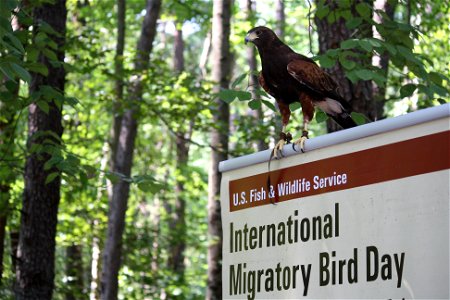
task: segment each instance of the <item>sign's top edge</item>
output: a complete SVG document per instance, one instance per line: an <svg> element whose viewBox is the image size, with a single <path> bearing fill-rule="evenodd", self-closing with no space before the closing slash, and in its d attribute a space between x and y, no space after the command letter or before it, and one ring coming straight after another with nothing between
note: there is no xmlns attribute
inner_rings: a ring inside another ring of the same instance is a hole
<svg viewBox="0 0 450 300"><path fill-rule="evenodd" d="M305 144L305 151L309 151L347 142L382 133L412 126L448 117L450 116L450 103L420 110L396 117L382 120L324 135L307 140ZM271 149L252 154L230 159L219 163L219 172L225 172L268 161L271 155ZM284 156L292 156L300 153L293 150L292 146L286 145L283 150Z"/></svg>

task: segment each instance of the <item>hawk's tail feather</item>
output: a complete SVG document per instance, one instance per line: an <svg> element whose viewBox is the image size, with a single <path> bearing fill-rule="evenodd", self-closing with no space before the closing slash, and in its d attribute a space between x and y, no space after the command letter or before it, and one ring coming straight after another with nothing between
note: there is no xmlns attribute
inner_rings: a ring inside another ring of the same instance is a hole
<svg viewBox="0 0 450 300"><path fill-rule="evenodd" d="M345 129L350 128L358 126L357 125L353 119L351 118L350 114L346 113L342 113L334 116L331 116L335 122Z"/></svg>

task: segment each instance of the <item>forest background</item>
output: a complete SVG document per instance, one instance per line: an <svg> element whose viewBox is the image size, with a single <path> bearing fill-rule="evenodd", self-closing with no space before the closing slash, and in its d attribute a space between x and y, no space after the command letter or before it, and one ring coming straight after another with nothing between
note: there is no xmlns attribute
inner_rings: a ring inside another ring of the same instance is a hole
<svg viewBox="0 0 450 300"><path fill-rule="evenodd" d="M449 90L449 2L445 0L291 0L235 0L0 0L0 299L221 299L221 269L220 176L217 167L219 161L273 147L280 125L280 117L273 99L259 89L256 78L259 68L255 48L244 44L245 33L257 24L271 27L294 50L313 58L335 78L355 111L354 118L360 124L448 102ZM318 110L309 134L313 137L339 129ZM301 123L300 105L293 104L294 117L287 130L297 132Z"/></svg>

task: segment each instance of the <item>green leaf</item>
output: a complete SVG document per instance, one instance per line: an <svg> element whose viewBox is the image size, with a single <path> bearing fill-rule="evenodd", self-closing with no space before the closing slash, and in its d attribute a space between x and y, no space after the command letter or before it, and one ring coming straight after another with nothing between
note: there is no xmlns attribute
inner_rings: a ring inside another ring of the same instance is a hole
<svg viewBox="0 0 450 300"><path fill-rule="evenodd" d="M403 46L397 46L397 49L402 56L408 60L415 61L417 61L417 59L411 50L412 49L407 48Z"/></svg>
<svg viewBox="0 0 450 300"><path fill-rule="evenodd" d="M294 102L289 105L289 110L290 108L291 112L297 110L301 108L301 104L298 102Z"/></svg>
<svg viewBox="0 0 450 300"><path fill-rule="evenodd" d="M251 99L252 97L251 93L246 91L235 91L235 93L237 97L240 101L246 101Z"/></svg>
<svg viewBox="0 0 450 300"><path fill-rule="evenodd" d="M350 40L346 40L342 42L341 41L341 46L339 46L343 49L352 49L356 47L357 47L358 44L358 40L356 39L348 39Z"/></svg>
<svg viewBox="0 0 450 300"><path fill-rule="evenodd" d="M60 156L57 155L52 157L45 163L43 168L47 171L48 170L54 166L56 166L64 160L64 158Z"/></svg>
<svg viewBox="0 0 450 300"><path fill-rule="evenodd" d="M375 38L370 38L366 40L374 47L381 47L382 45L382 41L379 40Z"/></svg>
<svg viewBox="0 0 450 300"><path fill-rule="evenodd" d="M232 84L232 87L233 89L238 85L246 78L248 74L246 73L244 73L242 74L236 78Z"/></svg>
<svg viewBox="0 0 450 300"><path fill-rule="evenodd" d="M275 112L277 112L277 110L274 104L271 102L267 100L262 99L261 101L270 109Z"/></svg>
<svg viewBox="0 0 450 300"><path fill-rule="evenodd" d="M366 118L364 114L355 112L352 112L351 114L351 118L354 120L357 125L362 125L366 123Z"/></svg>
<svg viewBox="0 0 450 300"><path fill-rule="evenodd" d="M327 22L330 24L332 24L336 22L336 18L338 17L336 13L331 13L327 15Z"/></svg>
<svg viewBox="0 0 450 300"><path fill-rule="evenodd" d="M316 111L315 118L318 123L320 123L324 122L328 119L328 115L327 117L326 113L319 109L319 110Z"/></svg>
<svg viewBox="0 0 450 300"><path fill-rule="evenodd" d="M88 181L88 177L86 173L81 170L79 172L79 179L82 185L85 186L87 185Z"/></svg>
<svg viewBox="0 0 450 300"><path fill-rule="evenodd" d="M27 60L31 62L36 62L38 58L39 54L40 51L37 48L33 47L27 47L27 51L26 56L27 54Z"/></svg>
<svg viewBox="0 0 450 300"><path fill-rule="evenodd" d="M355 68L356 64L354 61L348 59L344 56L339 56L339 61L342 66L347 70L351 70L351 69Z"/></svg>
<svg viewBox="0 0 450 300"><path fill-rule="evenodd" d="M42 51L43 55L45 56L51 60L58 61L58 60L57 56L55 52L47 48L42 49Z"/></svg>
<svg viewBox="0 0 450 300"><path fill-rule="evenodd" d="M373 77L373 72L369 70L365 69L360 69L362 70L356 70L355 73L356 76L363 80L371 80Z"/></svg>
<svg viewBox="0 0 450 300"><path fill-rule="evenodd" d="M394 38L397 43L399 42L408 48L411 49L414 47L414 43L408 33L401 32L397 31L395 31L395 36Z"/></svg>
<svg viewBox="0 0 450 300"><path fill-rule="evenodd" d="M40 31L60 37L61 35L61 34L54 30L49 24L45 22L41 22L39 29Z"/></svg>
<svg viewBox="0 0 450 300"><path fill-rule="evenodd" d="M319 58L319 60L321 67L326 68L330 68L334 66L336 62L336 61L330 58L329 56L325 55L321 55Z"/></svg>
<svg viewBox="0 0 450 300"><path fill-rule="evenodd" d="M248 106L253 110L259 109L261 106L261 101L259 100L252 100L248 102Z"/></svg>
<svg viewBox="0 0 450 300"><path fill-rule="evenodd" d="M378 86L383 87L386 85L387 79L384 73L380 70L377 70L372 73L373 77L373 79L372 79Z"/></svg>
<svg viewBox="0 0 450 300"><path fill-rule="evenodd" d="M417 87L416 84L410 84L412 83L408 84L407 84L401 87L400 92L400 98L409 97L413 94Z"/></svg>
<svg viewBox="0 0 450 300"><path fill-rule="evenodd" d="M346 77L353 83L356 83L359 79L360 78L356 75L356 71L354 70L350 71L345 73Z"/></svg>
<svg viewBox="0 0 450 300"><path fill-rule="evenodd" d="M268 95L265 91L258 89L254 89L253 92L254 93L257 95L268 98L270 97L269 94Z"/></svg>
<svg viewBox="0 0 450 300"><path fill-rule="evenodd" d="M323 5L318 7L314 15L320 19L322 19L329 14L330 10L328 6Z"/></svg>
<svg viewBox="0 0 450 300"><path fill-rule="evenodd" d="M338 17L342 17L343 18L347 21L351 19L353 19L353 15L350 9L341 9L343 8L340 2L339 7L340 5L340 11L338 13ZM342 1L343 0L339 1L342 2Z"/></svg>
<svg viewBox="0 0 450 300"><path fill-rule="evenodd" d="M137 183L137 187L144 192L149 193L155 194L164 188L164 185L158 182L149 180L147 180Z"/></svg>
<svg viewBox="0 0 450 300"><path fill-rule="evenodd" d="M48 101L42 100L36 102L37 106L44 112L47 114L49 113L49 106L47 102Z"/></svg>
<svg viewBox="0 0 450 300"><path fill-rule="evenodd" d="M442 83L445 79L445 81L449 81L447 77L437 72L431 71L428 75L431 81L434 83L438 85L442 85Z"/></svg>
<svg viewBox="0 0 450 300"><path fill-rule="evenodd" d="M440 96L447 96L449 95L449 91L445 88L439 85L433 84L433 82L430 86L431 91L436 94Z"/></svg>
<svg viewBox="0 0 450 300"><path fill-rule="evenodd" d="M356 17L354 18L349 19L346 23L346 27L349 29L353 29L359 26L362 22L362 18Z"/></svg>
<svg viewBox="0 0 450 300"><path fill-rule="evenodd" d="M384 42L383 45L386 50L392 55L394 55L398 52L397 51L394 45L391 44L387 42Z"/></svg>
<svg viewBox="0 0 450 300"><path fill-rule="evenodd" d="M18 38L12 34L8 33L7 36L11 43L18 52L22 54L26 51L25 50L22 44Z"/></svg>
<svg viewBox="0 0 450 300"><path fill-rule="evenodd" d="M237 96L235 91L233 90L227 89L223 89L218 93L218 97L222 100L229 104L230 103L234 101Z"/></svg>
<svg viewBox="0 0 450 300"><path fill-rule="evenodd" d="M5 64L0 64L0 71L6 75L9 79L15 82L17 82L13 79L15 78L15 73L10 64L8 63L3 63Z"/></svg>
<svg viewBox="0 0 450 300"><path fill-rule="evenodd" d="M47 42L49 39L47 35L43 32L38 32L35 37L34 39L34 43L39 49L44 48L47 43Z"/></svg>
<svg viewBox="0 0 450 300"><path fill-rule="evenodd" d="M4 11L10 11L18 7L19 4L17 0L2 0L2 6L5 6L1 8L6 10Z"/></svg>
<svg viewBox="0 0 450 300"><path fill-rule="evenodd" d="M36 62L32 63L27 64L27 69L32 72L38 73L44 76L48 76L48 68L44 64Z"/></svg>
<svg viewBox="0 0 450 300"><path fill-rule="evenodd" d="M430 100L433 96L433 92L431 88L422 84L419 84L418 86L418 90L419 92L425 94Z"/></svg>
<svg viewBox="0 0 450 300"><path fill-rule="evenodd" d="M79 100L77 98L73 97L65 97L65 100L67 104L73 107L75 107L78 103L79 105Z"/></svg>
<svg viewBox="0 0 450 300"><path fill-rule="evenodd" d="M368 52L371 52L373 48L372 45L369 41L365 40L359 40L358 43L360 47Z"/></svg>
<svg viewBox="0 0 450 300"><path fill-rule="evenodd" d="M59 172L53 172L51 173L46 177L45 184L49 184L50 183L56 178L59 176Z"/></svg>
<svg viewBox="0 0 450 300"><path fill-rule="evenodd" d="M117 174L112 172L105 172L105 177L113 184L114 184L118 183L121 178L122 177Z"/></svg>
<svg viewBox="0 0 450 300"><path fill-rule="evenodd" d="M11 65L16 74L24 81L28 83L32 82L31 81L31 76L27 70L26 70L21 66L17 64L13 63Z"/></svg>
<svg viewBox="0 0 450 300"><path fill-rule="evenodd" d="M97 173L97 169L95 167L88 165L83 165L84 171L85 169L86 174L88 177L89 178L93 178L95 177Z"/></svg>
<svg viewBox="0 0 450 300"><path fill-rule="evenodd" d="M360 16L364 18L364 19L368 19L371 18L371 8L368 4L363 2L356 5L356 10Z"/></svg>

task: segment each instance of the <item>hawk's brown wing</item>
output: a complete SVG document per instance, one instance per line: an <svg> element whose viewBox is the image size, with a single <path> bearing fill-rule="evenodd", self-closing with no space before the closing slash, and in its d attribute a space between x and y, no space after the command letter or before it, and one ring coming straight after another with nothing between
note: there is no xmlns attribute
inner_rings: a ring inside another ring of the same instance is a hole
<svg viewBox="0 0 450 300"><path fill-rule="evenodd" d="M299 83L321 96L331 98L347 104L342 95L340 94L338 85L331 77L316 64L313 62L308 61L299 59L295 59L287 65L287 69L288 73L296 79Z"/></svg>

